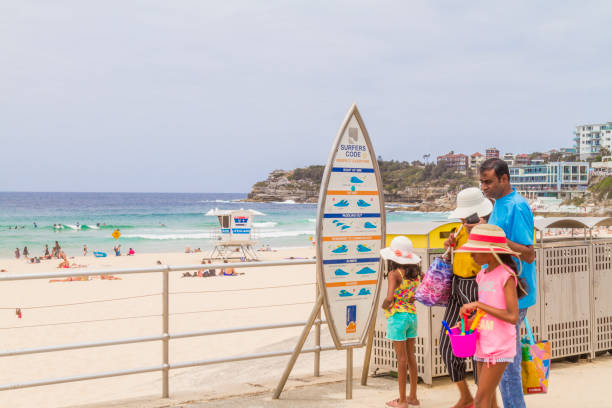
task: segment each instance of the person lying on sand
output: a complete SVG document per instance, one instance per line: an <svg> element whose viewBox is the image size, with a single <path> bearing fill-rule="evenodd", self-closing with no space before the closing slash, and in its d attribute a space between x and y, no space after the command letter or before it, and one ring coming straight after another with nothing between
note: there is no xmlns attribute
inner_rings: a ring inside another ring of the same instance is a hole
<svg viewBox="0 0 612 408"><path fill-rule="evenodd" d="M245 273L237 273L233 267L229 267L227 268L223 268L221 271L220 276L236 276L244 274ZM224 263L228 263L228 261L224 259Z"/></svg>
<svg viewBox="0 0 612 408"><path fill-rule="evenodd" d="M86 265L74 263L70 264L68 260L64 260L56 267L59 268L85 268L88 266Z"/></svg>
<svg viewBox="0 0 612 408"><path fill-rule="evenodd" d="M73 263L69 266L72 268L86 268L87 266L88 265L80 264Z"/></svg>
<svg viewBox="0 0 612 408"><path fill-rule="evenodd" d="M194 272L194 276L203 277L215 276L215 273L210 274L212 273L211 272L209 269L201 269L196 272ZM201 263L201 264L205 265L207 264L206 260L202 260Z"/></svg>
<svg viewBox="0 0 612 408"><path fill-rule="evenodd" d="M90 280L88 276L79 276L77 277L69 277L62 279L52 279L48 281L50 282L63 282L82 281L88 281Z"/></svg>

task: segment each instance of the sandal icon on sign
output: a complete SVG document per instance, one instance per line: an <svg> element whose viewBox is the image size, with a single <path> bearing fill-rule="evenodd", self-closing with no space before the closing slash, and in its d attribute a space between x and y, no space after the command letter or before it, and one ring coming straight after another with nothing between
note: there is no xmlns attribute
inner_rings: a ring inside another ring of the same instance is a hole
<svg viewBox="0 0 612 408"><path fill-rule="evenodd" d="M338 254L340 253L344 253L348 252L348 247L345 245L340 245L330 252Z"/></svg>
<svg viewBox="0 0 612 408"><path fill-rule="evenodd" d="M360 207L368 207L372 205L370 204L365 201L361 199L359 201L358 199L357 206Z"/></svg>

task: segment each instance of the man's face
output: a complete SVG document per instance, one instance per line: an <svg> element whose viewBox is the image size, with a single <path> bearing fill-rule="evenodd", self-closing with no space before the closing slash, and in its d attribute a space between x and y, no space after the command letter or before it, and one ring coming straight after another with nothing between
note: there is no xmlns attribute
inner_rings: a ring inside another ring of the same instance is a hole
<svg viewBox="0 0 612 408"><path fill-rule="evenodd" d="M497 199L502 197L505 190L505 186L508 182L507 175L503 175L499 180L497 177L493 168L489 170L484 170L479 174L480 180L480 187L482 191L488 198Z"/></svg>

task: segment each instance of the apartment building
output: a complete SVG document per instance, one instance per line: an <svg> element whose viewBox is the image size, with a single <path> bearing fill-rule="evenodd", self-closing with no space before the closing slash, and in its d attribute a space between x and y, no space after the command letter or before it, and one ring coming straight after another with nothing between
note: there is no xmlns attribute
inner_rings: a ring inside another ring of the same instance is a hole
<svg viewBox="0 0 612 408"><path fill-rule="evenodd" d="M509 166L511 166L515 164L515 155L512 153L505 153L502 158L508 165Z"/></svg>
<svg viewBox="0 0 612 408"><path fill-rule="evenodd" d="M612 151L612 122L607 122L602 124L589 124L577 126L574 132L574 140L576 144L576 152L579 156L580 160L586 160L594 157L598 154L601 147L605 147L610 151Z"/></svg>
<svg viewBox="0 0 612 408"><path fill-rule="evenodd" d="M474 170L478 170L478 167L479 169L481 163L485 161L485 156L478 152L476 152L471 155L470 154L469 163L469 168Z"/></svg>
<svg viewBox="0 0 612 408"><path fill-rule="evenodd" d="M465 174L467 170L468 166L468 157L464 154L455 154L452 152L445 155L439 156L437 158L437 163L444 161L447 167L453 169L458 172L464 173Z"/></svg>
<svg viewBox="0 0 612 408"><path fill-rule="evenodd" d="M589 182L590 172L590 164L587 162L555 162L551 163L543 163L524 165L521 166L517 165L509 167L511 184L516 190L527 198L548 197L560 198L563 199L583 195L587 188Z"/></svg>
<svg viewBox="0 0 612 408"><path fill-rule="evenodd" d="M486 149L486 159L494 158L498 158L500 157L500 153L499 150L493 147Z"/></svg>

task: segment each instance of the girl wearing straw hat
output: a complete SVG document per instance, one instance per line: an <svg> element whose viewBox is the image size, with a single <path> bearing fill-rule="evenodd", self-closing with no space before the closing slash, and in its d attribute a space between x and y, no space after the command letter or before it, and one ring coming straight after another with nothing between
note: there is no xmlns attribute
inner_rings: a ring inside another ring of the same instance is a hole
<svg viewBox="0 0 612 408"><path fill-rule="evenodd" d="M492 407L495 400L495 392L508 363L512 362L516 354L516 331L515 326L519 318L518 299L518 291L523 292L523 286L518 279L516 265L511 257L520 255L508 246L504 231L498 226L487 224L475 225L470 234L467 243L457 250L458 253L470 253L477 264L488 266L480 271L476 278L478 285L478 301L466 304L461 309L460 314L468 314L478 309L486 314L480 320L477 329L479 333L474 358L477 362L478 388L475 399L475 407Z"/></svg>
<svg viewBox="0 0 612 408"><path fill-rule="evenodd" d="M388 407L405 407L420 405L416 394L418 377L415 351L415 342L417 335L417 321L416 308L414 304L414 295L421 279L420 257L413 253L413 245L409 238L402 236L398 236L391 241L390 246L380 251L381 257L385 260L388 280L388 293L382 304L387 320L387 339L392 340L398 362L398 381L400 398L385 403ZM406 398L407 368L410 376L410 394Z"/></svg>
<svg viewBox="0 0 612 408"><path fill-rule="evenodd" d="M476 281L476 277L481 268L472 258L469 253L455 253L452 258L453 274L451 285L451 291L443 319L448 322L458 321L460 308L465 304L478 300L478 285ZM449 214L449 219L460 219L462 223L456 233L451 235L445 243L445 247L449 249L447 258L450 262L450 249L459 248L467 242L469 233L476 223L483 222L493 209L493 205L478 188L472 187L460 191L457 196L456 209ZM465 408L473 406L474 400L466 381L466 359L455 356L451 347L450 340L445 331L441 331L439 341L440 354L452 381L456 384L460 394L459 399L452 408ZM473 377L477 382L477 372Z"/></svg>

